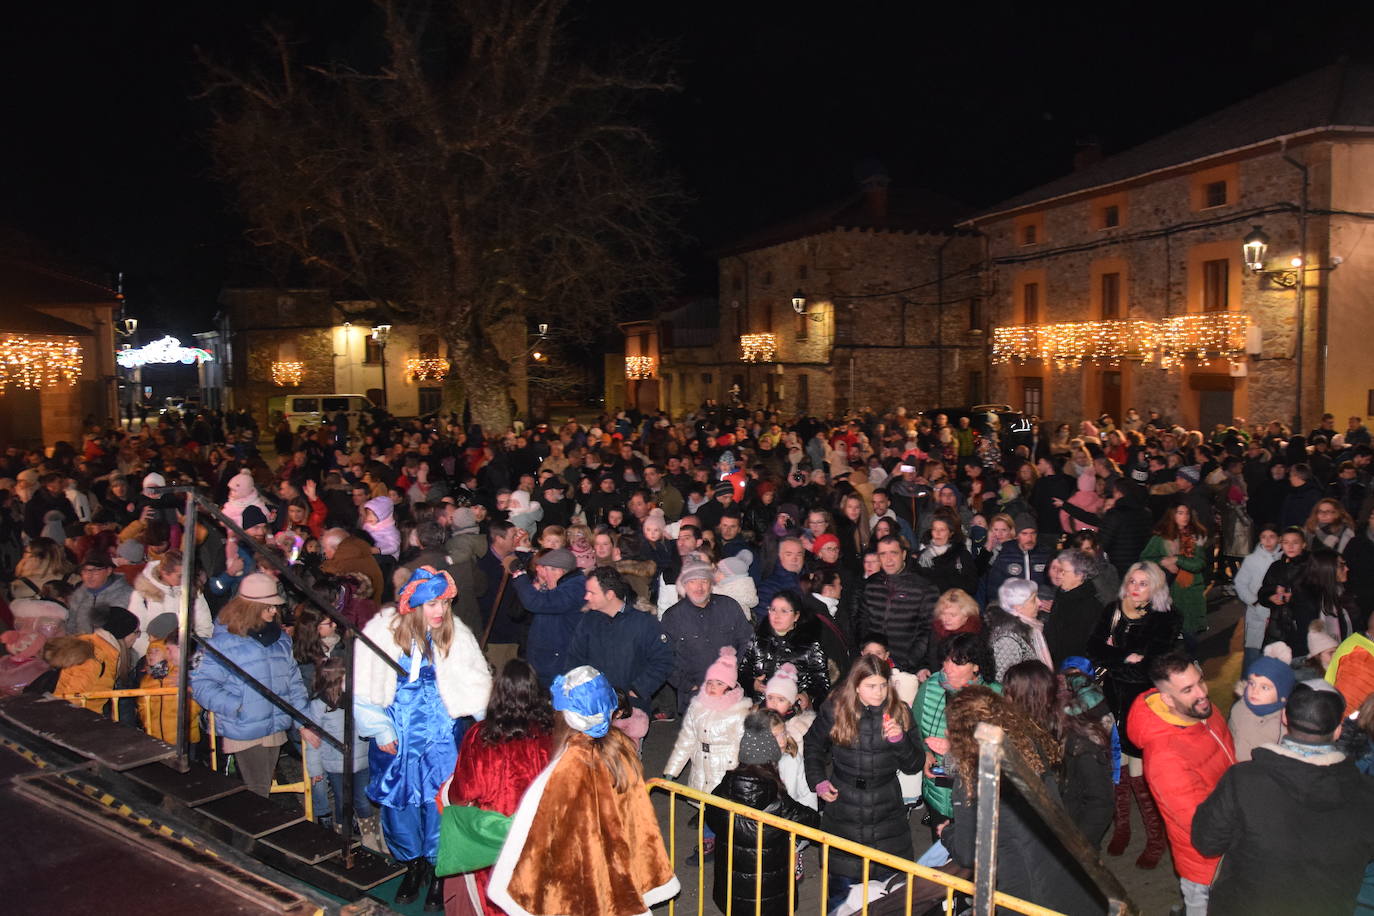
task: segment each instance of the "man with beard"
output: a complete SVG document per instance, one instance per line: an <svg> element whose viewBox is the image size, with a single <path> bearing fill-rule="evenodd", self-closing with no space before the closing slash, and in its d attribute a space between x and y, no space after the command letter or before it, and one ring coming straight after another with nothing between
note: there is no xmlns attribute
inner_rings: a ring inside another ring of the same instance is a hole
<svg viewBox="0 0 1374 916"><path fill-rule="evenodd" d="M1211 703L1201 667L1185 653L1176 650L1156 657L1150 664L1149 674L1155 687L1138 697L1127 716L1127 737L1142 749L1144 777L1163 817L1175 869L1179 876L1185 912L1188 916L1205 916L1210 887L1220 859L1201 854L1192 844L1192 824L1195 813L1236 760L1233 740L1225 721Z"/></svg>

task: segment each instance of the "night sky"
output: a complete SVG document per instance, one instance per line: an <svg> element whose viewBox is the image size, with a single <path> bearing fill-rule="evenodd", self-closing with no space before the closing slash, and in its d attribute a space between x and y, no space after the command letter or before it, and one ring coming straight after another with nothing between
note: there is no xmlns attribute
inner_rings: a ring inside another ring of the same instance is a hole
<svg viewBox="0 0 1374 916"><path fill-rule="evenodd" d="M684 89L647 113L668 166L678 172L695 203L683 214L682 293L714 293L714 273L707 251L747 231L852 193L856 165L869 158L884 163L896 187L925 187L979 208L1068 171L1078 145L1096 141L1108 154L1342 56L1368 55L1374 4L1203 4L801 3L588 1L576 4L572 35L592 51L656 41L670 43ZM234 0L230 3L135 1L127 3L12 4L0 40L5 141L0 147L0 227L25 233L99 271L124 271L131 311L148 326L187 332L205 327L221 285L261 281L225 191L209 174L204 103L192 99L198 87L197 47L228 61L251 55L261 23L271 15L321 58L363 54L371 16L361 0Z"/></svg>

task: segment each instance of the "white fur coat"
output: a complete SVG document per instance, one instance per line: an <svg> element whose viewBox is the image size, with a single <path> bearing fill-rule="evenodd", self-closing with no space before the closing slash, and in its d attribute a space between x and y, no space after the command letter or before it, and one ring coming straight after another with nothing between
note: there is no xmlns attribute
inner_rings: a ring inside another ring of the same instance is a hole
<svg viewBox="0 0 1374 916"><path fill-rule="evenodd" d="M446 655L437 654L435 662L438 690L451 717L484 716L493 683L490 667L471 631L455 618L453 640ZM361 641L355 641L355 682L359 700L384 708L389 706L395 698L397 673ZM397 615L395 607L386 607L366 624L363 633L394 660L399 661L406 652L395 640L391 626Z"/></svg>

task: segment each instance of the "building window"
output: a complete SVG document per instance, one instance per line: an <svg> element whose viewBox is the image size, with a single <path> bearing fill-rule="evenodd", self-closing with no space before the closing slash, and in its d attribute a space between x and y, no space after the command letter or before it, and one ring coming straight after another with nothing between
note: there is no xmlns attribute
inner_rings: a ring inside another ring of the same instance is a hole
<svg viewBox="0 0 1374 916"><path fill-rule="evenodd" d="M1114 228L1120 226L1120 209L1118 205L1112 204L1103 207L1101 211L1101 224L1102 228Z"/></svg>
<svg viewBox="0 0 1374 916"><path fill-rule="evenodd" d="M1040 417L1043 412L1043 380L1039 378L1023 378L1022 383L1022 396L1023 414L1027 417Z"/></svg>
<svg viewBox="0 0 1374 916"><path fill-rule="evenodd" d="M1223 206L1228 203L1228 184L1224 179L1207 183L1203 190L1203 208L1210 208Z"/></svg>
<svg viewBox="0 0 1374 916"><path fill-rule="evenodd" d="M1039 283L1026 283L1023 287L1022 295L1023 313L1023 324L1036 324L1040 321Z"/></svg>
<svg viewBox="0 0 1374 916"><path fill-rule="evenodd" d="M364 363L367 365L379 365L382 361L382 345L369 335L364 338L365 346L365 352Z"/></svg>
<svg viewBox="0 0 1374 916"><path fill-rule="evenodd" d="M797 407L798 411L803 412L809 410L809 376L806 374L799 374L798 379Z"/></svg>
<svg viewBox="0 0 1374 916"><path fill-rule="evenodd" d="M975 296L968 299L968 326L969 330L981 330L983 327L982 304L981 298Z"/></svg>
<svg viewBox="0 0 1374 916"><path fill-rule="evenodd" d="M800 265L797 271L797 278L804 281L808 279L808 269L807 265Z"/></svg>
<svg viewBox="0 0 1374 916"><path fill-rule="evenodd" d="M971 403L976 404L982 401L984 397L983 388L983 372L980 370L973 370L969 372L968 381L968 399Z"/></svg>
<svg viewBox="0 0 1374 916"><path fill-rule="evenodd" d="M418 343L419 357L427 359L439 358L439 344L437 335L427 334L421 334L418 339Z"/></svg>
<svg viewBox="0 0 1374 916"><path fill-rule="evenodd" d="M1209 312L1228 311L1228 287L1229 259L1218 259L1203 262L1203 290L1202 303L1203 311Z"/></svg>
<svg viewBox="0 0 1374 916"><path fill-rule="evenodd" d="M809 339L809 328L812 322L806 313L795 314L796 324L796 331L795 336L796 340L803 341Z"/></svg>
<svg viewBox="0 0 1374 916"><path fill-rule="evenodd" d="M442 405L442 388L435 387L418 388L419 405L418 409L421 416L439 412Z"/></svg>
<svg viewBox="0 0 1374 916"><path fill-rule="evenodd" d="M1106 320L1113 320L1121 317L1120 299L1120 273L1102 273L1100 280L1101 306L1101 319Z"/></svg>
<svg viewBox="0 0 1374 916"><path fill-rule="evenodd" d="M712 373L702 373L701 378L702 384L708 386L713 384L713 377Z"/></svg>
<svg viewBox="0 0 1374 916"><path fill-rule="evenodd" d="M760 284L766 287L772 285L773 279L773 275L771 271L765 271L762 276Z"/></svg>
<svg viewBox="0 0 1374 916"><path fill-rule="evenodd" d="M1026 223L1021 230L1021 244L1024 246L1036 244L1038 241L1038 224L1034 223Z"/></svg>

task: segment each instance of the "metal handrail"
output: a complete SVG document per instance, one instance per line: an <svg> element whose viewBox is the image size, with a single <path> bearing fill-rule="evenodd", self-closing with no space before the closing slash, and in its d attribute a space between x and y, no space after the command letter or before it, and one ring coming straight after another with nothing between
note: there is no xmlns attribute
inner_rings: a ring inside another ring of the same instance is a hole
<svg viewBox="0 0 1374 916"><path fill-rule="evenodd" d="M716 796L659 778L645 781L650 790L658 789L730 813L727 835L727 916L731 916L733 882L734 828L735 817L744 817L789 834L790 856L795 861L797 839L807 839L821 848L822 872L821 914L826 912L825 888L828 884L830 850L834 850L852 855L863 860L863 882L866 887L871 865L878 865L906 875L906 913L911 914L913 902L913 878L919 878L944 887L948 913L953 911L953 895L957 892L970 895L975 893L975 883L901 857ZM1062 916L1057 911L999 892L993 898L998 906L1025 916ZM676 805L669 803L669 855L676 871ZM697 914L704 914L705 888L705 860L700 856L698 863ZM761 916L761 894L762 856L758 854L755 881L755 914ZM705 816L700 816L697 827L697 840L699 849L704 839ZM795 882L789 882L789 911L795 911ZM668 913L675 916L676 901L670 901ZM760 852L762 847L763 831L756 834ZM865 896L863 914L868 912L868 902Z"/></svg>

